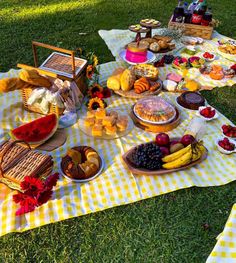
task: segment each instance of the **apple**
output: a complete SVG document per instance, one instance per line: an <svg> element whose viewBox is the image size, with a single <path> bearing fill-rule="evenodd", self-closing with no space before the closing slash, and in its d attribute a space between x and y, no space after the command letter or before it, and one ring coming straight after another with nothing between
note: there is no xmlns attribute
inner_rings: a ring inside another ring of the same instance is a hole
<svg viewBox="0 0 236 263"><path fill-rule="evenodd" d="M188 134L187 134L183 136L180 141L184 146L187 146L192 143L196 141L194 137L192 135Z"/></svg>
<svg viewBox="0 0 236 263"><path fill-rule="evenodd" d="M170 142L170 140L168 134L164 133L159 133L156 137L156 144L159 146L168 146Z"/></svg>
<svg viewBox="0 0 236 263"><path fill-rule="evenodd" d="M177 143L170 145L170 153L173 153L178 151L184 148L185 147L182 143L178 142Z"/></svg>
<svg viewBox="0 0 236 263"><path fill-rule="evenodd" d="M168 147L162 146L161 145L160 149L162 153L162 155L163 157L170 154L170 151Z"/></svg>

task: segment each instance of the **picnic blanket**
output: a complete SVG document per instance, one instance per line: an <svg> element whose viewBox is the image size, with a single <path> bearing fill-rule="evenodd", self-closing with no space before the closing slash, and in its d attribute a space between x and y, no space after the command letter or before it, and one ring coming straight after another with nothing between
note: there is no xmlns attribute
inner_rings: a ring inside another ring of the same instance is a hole
<svg viewBox="0 0 236 263"><path fill-rule="evenodd" d="M217 240L218 240L213 250L209 256L206 263L218 263L216 262L223 263L235 263L236 261L236 205L235 203L232 209L232 210L224 228L223 232L218 236Z"/></svg>
<svg viewBox="0 0 236 263"><path fill-rule="evenodd" d="M60 172L60 165L61 157L65 155L68 148L78 145L88 145L94 147L99 153L105 161L105 167L101 175L94 180L83 184L74 183L67 180L61 175L51 200L34 211L19 217L14 216L17 206L12 200L13 191L7 190L5 186L0 183L0 236L12 232L20 232L47 224L90 213L156 196L192 186L206 187L226 184L236 179L236 155L225 156L216 150L215 139L221 135L220 126L225 123L232 123L225 117L219 113L219 118L211 122L207 123L207 131L203 141L209 152L209 156L205 161L189 169L160 176L135 176L122 164L121 155L135 145L147 142L154 139L155 135L144 131L135 127L127 136L114 140L106 140L96 139L86 136L80 129L78 123L66 129L68 138L65 144L61 147L51 152L54 159L54 170ZM40 115L23 110L21 97L18 90L1 96L0 101L1 108L0 115L1 128L0 137L3 140L6 135L13 127L17 127L22 123L33 120ZM123 98L118 96L113 96L107 100L108 108L117 110L126 115L136 100ZM178 137L182 136L189 122L195 115L195 111L192 111L179 108L181 116L181 124L175 129L168 134L172 137ZM104 82L114 69L120 66L121 62L110 62L100 66L101 82ZM161 93L160 96L168 100L176 106L176 95L168 93ZM14 76L19 72L15 71L10 71L7 75L3 73L0 77L10 76ZM81 118L82 110L77 113Z"/></svg>
<svg viewBox="0 0 236 263"><path fill-rule="evenodd" d="M117 61L122 61L119 55L120 51L130 42L134 41L135 33L128 30L119 30L114 29L110 30L100 30L98 32L102 39L103 39ZM203 45L196 46L199 50L196 54L196 56L199 56L206 51L212 52L216 54L216 60L212 64L220 65L226 68L231 66L236 63L235 61L231 61L223 57L217 53L218 48L218 40L226 40L231 38L222 35L215 31L214 31L212 40L204 40ZM231 86L236 84L236 77L230 79L214 80L207 76L201 74L197 68L192 68L188 70L187 77L194 80L198 81L200 85L206 89L211 89L216 87ZM165 65L165 67L160 67L159 69L160 73L159 76L161 80L165 80L168 73L172 72L176 72L183 75L183 72L174 68L170 65ZM176 56L183 56L187 58L191 56L180 53L184 46L180 41L176 41L176 49L172 53ZM162 34L163 29L154 29L152 34ZM157 60L161 58L164 55L157 54Z"/></svg>

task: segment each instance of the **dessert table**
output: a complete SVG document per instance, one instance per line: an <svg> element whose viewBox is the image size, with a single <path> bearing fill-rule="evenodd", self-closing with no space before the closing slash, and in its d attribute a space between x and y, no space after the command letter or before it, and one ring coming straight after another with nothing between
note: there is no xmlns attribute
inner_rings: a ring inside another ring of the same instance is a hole
<svg viewBox="0 0 236 263"><path fill-rule="evenodd" d="M155 134L151 134L135 127L127 136L114 140L106 140L96 139L87 136L79 130L78 123L66 129L68 138L65 144L61 147L51 152L54 159L54 170L60 172L60 165L61 157L65 155L68 148L78 145L89 145L96 149L105 161L105 168L101 175L92 181L81 184L70 182L61 175L55 190L52 199L45 204L39 207L33 212L20 216L15 216L17 206L12 200L13 191L8 190L4 185L0 184L1 191L0 200L0 236L4 235L11 232L21 232L47 224L78 216L87 214L117 206L132 203L140 200L167 193L192 186L197 186L202 187L224 185L236 179L235 167L236 159L236 155L230 155L227 158L216 149L215 138L219 137L221 133L220 128L223 123L232 123L225 117L219 113L219 118L211 122L211 126L207 124L207 131L203 141L209 152L209 156L205 161L187 170L184 170L162 176L135 176L122 164L121 155L123 154L133 146L154 139ZM22 106L21 96L17 90L0 96L1 109L0 114L0 120L1 124L0 136L1 140L7 137L7 133L14 127L18 127L20 123L30 121L39 116L38 114L25 111ZM128 114L129 110L136 100L124 98L115 95L107 100L108 108L117 109L123 114ZM181 137L190 120L196 115L192 110L181 109L181 123L176 129L168 134L172 137ZM100 65L101 83L105 82L108 76L112 73L115 68L121 66L122 62L112 62ZM176 95L169 93L161 93L160 96L176 105ZM18 71L12 70L4 74L0 74L0 78L18 75ZM81 111L77 113L80 118Z"/></svg>

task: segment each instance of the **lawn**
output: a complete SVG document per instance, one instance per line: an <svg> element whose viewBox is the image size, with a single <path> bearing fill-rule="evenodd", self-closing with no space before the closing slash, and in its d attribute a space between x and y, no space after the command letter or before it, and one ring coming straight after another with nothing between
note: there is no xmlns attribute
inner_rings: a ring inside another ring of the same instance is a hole
<svg viewBox="0 0 236 263"><path fill-rule="evenodd" d="M104 263L109 262L180 263L199 263L204 262L214 246L218 234L222 231L232 206L236 202L235 181L225 186L206 188L194 188L182 190L154 198L88 215L49 225L19 234L9 234L0 238L0 262L87 262L99 262ZM157 18L166 25L169 17L177 1L171 0L127 1L87 0L83 1L73 0L39 0L35 1L27 0L0 0L0 30L1 34L0 47L0 71L2 72L15 67L18 62L33 64L33 58L31 48L31 40L36 40L70 49L80 47L95 51L100 59L100 64L114 59L103 41L96 32L100 29L126 29L128 25L137 22L142 18L149 17ZM236 87L226 87L203 92L209 103L213 105L229 118L236 123L235 107L236 103ZM217 31L231 37L236 38L236 24L232 23L235 17L236 2L229 0L208 0L214 11L214 16L222 22Z"/></svg>

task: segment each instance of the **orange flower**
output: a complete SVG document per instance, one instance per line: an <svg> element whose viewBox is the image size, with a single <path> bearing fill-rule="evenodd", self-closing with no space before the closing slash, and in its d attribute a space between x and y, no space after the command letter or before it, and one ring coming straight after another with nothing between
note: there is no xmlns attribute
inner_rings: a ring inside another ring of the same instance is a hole
<svg viewBox="0 0 236 263"><path fill-rule="evenodd" d="M88 79L91 79L93 75L94 71L94 69L92 65L88 65L86 71L86 75Z"/></svg>

